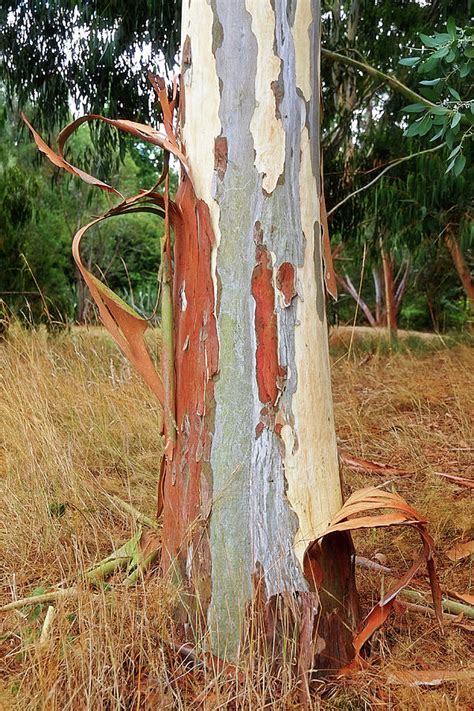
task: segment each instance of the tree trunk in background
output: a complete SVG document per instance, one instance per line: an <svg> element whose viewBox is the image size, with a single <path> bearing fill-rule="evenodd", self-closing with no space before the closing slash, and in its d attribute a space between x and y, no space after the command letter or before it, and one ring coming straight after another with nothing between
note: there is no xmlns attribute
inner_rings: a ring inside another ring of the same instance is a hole
<svg viewBox="0 0 474 711"><path fill-rule="evenodd" d="M374 282L375 298L375 317L376 325L380 326L384 325L383 293L382 286L382 278L380 268L379 266L372 268L373 282Z"/></svg>
<svg viewBox="0 0 474 711"><path fill-rule="evenodd" d="M349 276L346 274L344 278L337 274L336 275L336 279L339 285L351 296L362 311L371 327L376 327L377 324L368 306L362 298L352 282Z"/></svg>
<svg viewBox="0 0 474 711"><path fill-rule="evenodd" d="M458 240L452 232L446 229L445 236L446 245L450 253L468 299L470 303L471 309L474 313L474 286L469 268L466 262Z"/></svg>
<svg viewBox="0 0 474 711"><path fill-rule="evenodd" d="M353 656L352 637L357 612L351 540L342 534L315 544L342 503L342 497L332 403L319 219L320 171L319 120L319 3L314 0L183 0L181 117L184 143L197 196L202 202L198 218L198 244L175 244L175 293L174 297L177 441L173 461L166 464L163 480L163 543L165 564L183 585L188 621L198 637L207 630L213 653L234 660L242 648L248 607L257 587L269 620L277 608L290 608L302 645L304 636L318 650L318 668L339 668Z"/></svg>
<svg viewBox="0 0 474 711"><path fill-rule="evenodd" d="M387 325L390 340L392 341L397 338L397 311L393 273L393 265L391 255L386 253L382 244L381 247L381 254L384 278L385 294L385 302Z"/></svg>

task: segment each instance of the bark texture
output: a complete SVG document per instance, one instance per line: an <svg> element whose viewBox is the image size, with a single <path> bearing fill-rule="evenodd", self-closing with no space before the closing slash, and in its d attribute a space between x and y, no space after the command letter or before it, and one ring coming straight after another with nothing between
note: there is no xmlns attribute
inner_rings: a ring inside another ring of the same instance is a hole
<svg viewBox="0 0 474 711"><path fill-rule="evenodd" d="M393 264L390 253L385 252L383 245L381 245L381 254L384 278L386 315L387 325L389 336L391 340L397 338L397 308L395 296L395 287L393 273Z"/></svg>
<svg viewBox="0 0 474 711"><path fill-rule="evenodd" d="M165 477L164 540L169 560L189 594L189 611L209 629L213 653L232 659L239 654L247 608L257 586L265 592L265 605L275 607L275 600L293 600L298 634L318 649L321 667L341 667L353 654L351 630L356 612L353 584L353 553L348 537L331 538L323 547L314 542L323 534L342 499L332 405L324 297L320 217L319 74L319 4L314 0L184 0L182 34L183 57L181 102L182 136L200 210L196 223L199 244L175 242L175 330L177 454ZM192 346L198 362L199 376L193 371ZM328 593L321 597L317 587L322 585Z"/></svg>

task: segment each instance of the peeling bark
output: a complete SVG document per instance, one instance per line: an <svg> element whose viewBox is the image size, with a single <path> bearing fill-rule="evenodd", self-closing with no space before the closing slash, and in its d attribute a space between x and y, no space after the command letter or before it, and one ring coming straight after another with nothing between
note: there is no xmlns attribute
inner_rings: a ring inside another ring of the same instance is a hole
<svg viewBox="0 0 474 711"><path fill-rule="evenodd" d="M301 673L305 673L317 657L320 668L338 668L351 658L352 629L357 615L351 569L353 554L349 536L323 551L314 541L322 535L342 501L332 405L325 310L320 208L319 93L319 3L300 0L293 2L289 13L286 0L192 0L183 7L183 41L185 45L182 87L182 136L197 199L185 198L190 183L184 177L177 202L192 225L175 244L176 451L164 474L164 542L169 567L175 569L188 595L188 614L199 636L207 624L212 651L220 657L237 658L243 642L246 614L257 587L265 591L262 613L271 637L281 636L281 615L290 614L296 639L299 635ZM318 583L307 575L318 568ZM328 591L323 603L318 586Z"/></svg>
<svg viewBox="0 0 474 711"><path fill-rule="evenodd" d="M260 401L270 407L276 406L279 395L283 389L286 370L280 366L278 359L278 337L277 316L275 310L275 296L273 282L273 273L271 256L265 246L257 242L256 251L256 258L257 264L253 270L251 291L255 301L256 362L256 374L257 384Z"/></svg>

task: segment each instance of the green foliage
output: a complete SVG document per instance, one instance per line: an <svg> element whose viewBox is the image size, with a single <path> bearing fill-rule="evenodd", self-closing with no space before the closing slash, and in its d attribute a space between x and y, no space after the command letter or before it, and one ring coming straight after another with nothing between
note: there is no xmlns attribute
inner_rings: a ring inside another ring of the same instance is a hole
<svg viewBox="0 0 474 711"><path fill-rule="evenodd" d="M89 302L80 303L83 290L71 256L71 241L76 230L95 215L107 209L107 198L78 180L56 171L47 163L35 163L36 152L34 146L20 135L14 115L3 107L0 111L0 255L0 317L14 315L29 325L45 323L50 327L61 326L81 316L85 306L89 318L96 318ZM151 215L144 213L124 218L117 218L96 228L84 243L82 254L85 262L97 276L105 277L106 282L121 293L131 304L136 302L143 313L150 313L155 306L157 294L157 275L160 258L161 224ZM127 195L137 193L140 188L152 186L161 170L160 162L155 152L128 142L122 163L115 161L117 172L113 179ZM86 129L80 131L71 141L69 155L72 161L93 153L90 135Z"/></svg>
<svg viewBox="0 0 474 711"><path fill-rule="evenodd" d="M171 67L178 48L180 25L180 2L163 0L84 0L8 0L0 4L0 57L1 77L6 84L9 97L24 107L34 98L35 112L34 123L38 128L50 130L67 120L70 97L88 113L106 113L117 118L123 117L147 120L151 119L150 88L147 82L147 71L157 71L157 60L163 57ZM98 129L102 135L111 135L104 129Z"/></svg>
<svg viewBox="0 0 474 711"><path fill-rule="evenodd" d="M449 149L447 173L452 171L456 177L462 173L466 165L465 147L467 142L471 141L474 133L474 99L472 95L472 76L474 72L474 27L458 27L454 18L450 17L446 24L446 32L435 32L430 35L419 33L422 46L411 50L418 52L418 56L401 58L399 64L415 68L419 76L424 77L419 81L420 93L430 104L419 102L403 107L402 112L409 114L409 123L403 134L407 137L425 136L431 133L431 142L440 141L445 142Z"/></svg>

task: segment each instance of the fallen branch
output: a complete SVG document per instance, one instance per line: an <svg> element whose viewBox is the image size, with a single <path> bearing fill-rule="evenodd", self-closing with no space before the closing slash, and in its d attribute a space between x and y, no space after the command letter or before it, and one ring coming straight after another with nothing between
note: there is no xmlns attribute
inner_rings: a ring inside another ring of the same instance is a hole
<svg viewBox="0 0 474 711"><path fill-rule="evenodd" d="M389 672L387 680L389 684L398 684L415 687L418 686L438 686L446 682L450 682L471 681L474 677L474 669L448 670L443 669L441 670L407 670L393 671Z"/></svg>
<svg viewBox="0 0 474 711"><path fill-rule="evenodd" d="M380 572L387 573L391 573L392 569L377 562L362 556L356 556L355 561L356 565L363 568Z"/></svg>
<svg viewBox="0 0 474 711"><path fill-rule="evenodd" d="M12 610L20 609L23 607L45 603L54 602L63 599L67 599L77 597L79 593L79 588L75 587L65 588L45 593L16 600L0 607L0 612L4 612Z"/></svg>
<svg viewBox="0 0 474 711"><path fill-rule="evenodd" d="M407 476L411 473L403 470L402 470L394 466L384 463L360 458L340 451L339 456L342 463L349 468L357 470L370 471L370 472L379 473L386 475Z"/></svg>
<svg viewBox="0 0 474 711"><path fill-rule="evenodd" d="M133 517L136 522L150 528L155 529L158 527L158 523L150 517L142 513L128 502L127 502L115 495L106 492L107 497L119 508Z"/></svg>
<svg viewBox="0 0 474 711"><path fill-rule="evenodd" d="M433 472L433 474L447 479L451 482L460 486L468 488L474 489L474 480L468 479L467 478L442 472Z"/></svg>
<svg viewBox="0 0 474 711"><path fill-rule="evenodd" d="M456 591L446 590L446 594L450 597L456 599L469 605L474 606L474 595L467 593L460 593Z"/></svg>
<svg viewBox="0 0 474 711"><path fill-rule="evenodd" d="M137 582L138 578L146 572L158 556L158 540L156 531L147 531L143 532L140 528L129 540L109 556L87 570L85 574L86 581L94 585L103 584L105 580L118 570L126 568L126 576L121 583L127 587ZM60 599L76 597L79 593L79 587L72 587L68 588L62 588L38 595L27 597L13 601L1 607L0 612L18 609L32 605L54 602Z"/></svg>
<svg viewBox="0 0 474 711"><path fill-rule="evenodd" d="M443 597L441 602L443 611L455 615L462 615L470 619L474 619L474 606L459 602ZM416 603L426 603L424 596L419 592L414 590L406 589L400 592L402 596Z"/></svg>

